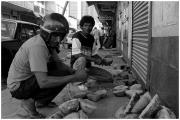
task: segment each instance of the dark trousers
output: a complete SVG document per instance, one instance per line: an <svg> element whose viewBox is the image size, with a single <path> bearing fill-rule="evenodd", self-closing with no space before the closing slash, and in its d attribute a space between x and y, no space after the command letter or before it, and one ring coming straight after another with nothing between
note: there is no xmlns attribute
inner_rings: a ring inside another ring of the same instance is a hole
<svg viewBox="0 0 180 120"><path fill-rule="evenodd" d="M100 46L101 44L100 48L102 48L104 41L104 36L100 36Z"/></svg>
<svg viewBox="0 0 180 120"><path fill-rule="evenodd" d="M20 87L16 90L15 91L11 91L12 97L19 99L27 99L31 98L41 103L46 104L52 101L57 95L65 86L67 84L63 85L53 88L51 88L41 89L38 84L37 80L35 76L32 76L32 77L20 83ZM48 75L51 76L62 76L69 75L74 73L74 70L73 70L65 65L61 62L51 62L49 63L48 64Z"/></svg>

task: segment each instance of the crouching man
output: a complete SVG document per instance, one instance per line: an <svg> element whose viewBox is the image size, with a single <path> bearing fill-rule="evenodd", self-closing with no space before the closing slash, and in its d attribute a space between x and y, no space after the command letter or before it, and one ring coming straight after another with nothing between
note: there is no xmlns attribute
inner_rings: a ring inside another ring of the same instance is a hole
<svg viewBox="0 0 180 120"><path fill-rule="evenodd" d="M12 96L17 99L21 100L21 107L28 112L31 118L42 118L43 116L35 109L38 107L45 107L43 106L53 107L57 104L51 102L63 88L67 83L72 82L80 81L81 82L87 79L87 75L84 69L79 69L81 70L76 71L72 69L60 61L57 56L59 43L65 37L69 30L69 26L67 20L61 15L57 13L52 13L44 17L44 23L41 29L40 34L33 37L26 41L20 48L16 54L11 64L8 75L7 81L7 85L9 89Z"/></svg>
<svg viewBox="0 0 180 120"><path fill-rule="evenodd" d="M72 40L72 52L71 63L71 67L75 69L81 69L85 68L86 69L89 76L91 78L97 81L106 82L111 82L113 81L111 73L110 73L107 71L98 67L92 66L91 62L92 63L93 62L98 65L102 65L103 64L103 60L97 53L95 46L96 46L95 43L94 37L90 34L95 23L94 18L91 16L83 16L81 20L80 21L80 25L81 31L79 31L73 35Z"/></svg>

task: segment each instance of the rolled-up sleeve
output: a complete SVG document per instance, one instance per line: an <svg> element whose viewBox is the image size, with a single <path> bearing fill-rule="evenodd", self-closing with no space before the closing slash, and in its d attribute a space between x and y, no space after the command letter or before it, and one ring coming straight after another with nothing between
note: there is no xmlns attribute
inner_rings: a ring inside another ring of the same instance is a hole
<svg viewBox="0 0 180 120"><path fill-rule="evenodd" d="M74 38L72 40L72 55L79 54L81 53L81 44L79 40L80 39Z"/></svg>
<svg viewBox="0 0 180 120"><path fill-rule="evenodd" d="M48 53L46 48L42 46L34 46L30 48L29 53L29 60L30 68L32 72L48 72L47 67L47 63L49 58Z"/></svg>

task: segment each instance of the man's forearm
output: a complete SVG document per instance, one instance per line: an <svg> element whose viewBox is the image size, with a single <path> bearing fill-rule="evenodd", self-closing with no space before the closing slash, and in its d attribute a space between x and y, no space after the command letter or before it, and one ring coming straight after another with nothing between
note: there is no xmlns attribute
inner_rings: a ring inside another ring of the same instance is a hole
<svg viewBox="0 0 180 120"><path fill-rule="evenodd" d="M67 83L75 81L77 78L76 79L75 75L67 75L69 76L56 77L52 76L48 76L46 81L44 81L44 83L42 87L44 88L48 88L59 87L59 86L67 84Z"/></svg>
<svg viewBox="0 0 180 120"><path fill-rule="evenodd" d="M73 55L78 58L80 57L84 57L88 60L92 61L93 63L95 60L96 59L91 56L88 56L81 53L79 54Z"/></svg>
<svg viewBox="0 0 180 120"><path fill-rule="evenodd" d="M60 59L56 50L57 49L52 49L52 52L51 57L52 57L54 61L60 61L62 59Z"/></svg>

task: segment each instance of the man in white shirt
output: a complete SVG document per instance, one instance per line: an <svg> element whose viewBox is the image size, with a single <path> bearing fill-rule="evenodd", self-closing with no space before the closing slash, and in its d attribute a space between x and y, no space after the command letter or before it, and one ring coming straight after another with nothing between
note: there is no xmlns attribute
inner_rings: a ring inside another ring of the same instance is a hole
<svg viewBox="0 0 180 120"><path fill-rule="evenodd" d="M85 70L83 69L76 71L61 62L60 63L57 55L59 42L65 37L69 30L69 26L67 21L64 16L57 13L52 13L44 17L44 23L41 29L40 35L35 36L26 41L20 48L16 54L13 60L9 70L7 81L7 85L11 93L12 97L16 98L21 100L21 107L28 112L31 118L39 118L43 117L38 111L37 113L36 107L40 107L47 106L52 107L56 105L51 102L56 96L63 88L66 84L70 82L83 81L87 79L87 75Z"/></svg>
<svg viewBox="0 0 180 120"><path fill-rule="evenodd" d="M104 27L101 27L100 34L100 46L101 44L100 48L104 47L103 46L105 33L104 32Z"/></svg>
<svg viewBox="0 0 180 120"><path fill-rule="evenodd" d="M99 50L100 46L101 46L100 41L100 31L96 28L98 27L94 27L93 32L92 30L92 35L93 35L95 40L94 44L97 50Z"/></svg>
<svg viewBox="0 0 180 120"><path fill-rule="evenodd" d="M90 16L83 16L80 22L80 27L82 31L80 31L74 34L72 38L72 49L71 66L75 69L87 68L86 69L87 71L89 76L94 79L98 81L108 82L112 82L112 74L107 71L103 69L96 67L92 66L91 62L93 62L98 65L99 65L103 64L103 60L98 54L97 56L97 52L94 46L94 37L90 34L95 23L94 18Z"/></svg>

